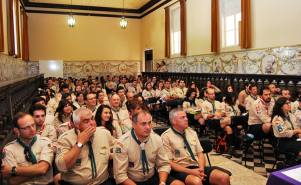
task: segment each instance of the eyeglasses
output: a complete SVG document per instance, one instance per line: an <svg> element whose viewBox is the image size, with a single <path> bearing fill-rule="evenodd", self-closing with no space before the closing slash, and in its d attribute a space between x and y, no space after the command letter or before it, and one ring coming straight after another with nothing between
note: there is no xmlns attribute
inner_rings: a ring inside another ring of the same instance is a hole
<svg viewBox="0 0 301 185"><path fill-rule="evenodd" d="M27 131L31 129L32 128L36 128L36 125L37 124L33 123L27 126L22 128L20 126L19 129L22 130Z"/></svg>

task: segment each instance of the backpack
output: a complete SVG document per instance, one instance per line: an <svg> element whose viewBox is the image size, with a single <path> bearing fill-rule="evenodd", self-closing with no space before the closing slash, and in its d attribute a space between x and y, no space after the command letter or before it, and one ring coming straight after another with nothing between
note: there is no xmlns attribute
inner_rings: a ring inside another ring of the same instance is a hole
<svg viewBox="0 0 301 185"><path fill-rule="evenodd" d="M225 136L218 136L218 137L215 142L214 148L217 153L222 153L220 154L226 153L228 149L226 139L227 135L223 135Z"/></svg>

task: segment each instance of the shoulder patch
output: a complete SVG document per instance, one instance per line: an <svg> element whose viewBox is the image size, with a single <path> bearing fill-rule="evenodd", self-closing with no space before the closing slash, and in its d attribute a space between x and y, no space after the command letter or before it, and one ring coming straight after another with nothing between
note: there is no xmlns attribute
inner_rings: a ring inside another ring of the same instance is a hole
<svg viewBox="0 0 301 185"><path fill-rule="evenodd" d="M114 153L121 153L121 148L120 147L116 147Z"/></svg>

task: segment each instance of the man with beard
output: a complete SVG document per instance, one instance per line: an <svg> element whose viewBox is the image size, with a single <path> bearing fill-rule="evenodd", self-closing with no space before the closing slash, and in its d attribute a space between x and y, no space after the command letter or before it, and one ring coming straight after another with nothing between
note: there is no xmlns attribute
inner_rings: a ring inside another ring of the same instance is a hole
<svg viewBox="0 0 301 185"><path fill-rule="evenodd" d="M251 84L249 87L249 92L250 94L246 97L245 102L245 107L248 112L250 108L254 102L258 99L258 95L257 92L258 92L256 84Z"/></svg>
<svg viewBox="0 0 301 185"><path fill-rule="evenodd" d="M274 101L271 101L271 94L269 88L265 88L261 91L260 95L260 99L259 97L252 105L249 111L249 117L248 121L249 129L250 133L254 135L256 139L260 139L265 137L265 136L271 132L271 120L272 110L274 105Z"/></svg>

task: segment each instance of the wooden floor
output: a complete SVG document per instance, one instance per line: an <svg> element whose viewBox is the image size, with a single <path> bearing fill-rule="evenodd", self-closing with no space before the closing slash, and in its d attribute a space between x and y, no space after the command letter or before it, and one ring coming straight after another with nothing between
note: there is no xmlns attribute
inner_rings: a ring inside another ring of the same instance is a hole
<svg viewBox="0 0 301 185"><path fill-rule="evenodd" d="M212 152L209 155L211 163L213 166L215 165L226 169L232 172L231 181L231 185L266 185L267 178L262 176L251 170L231 160L219 155L213 155L216 154Z"/></svg>

